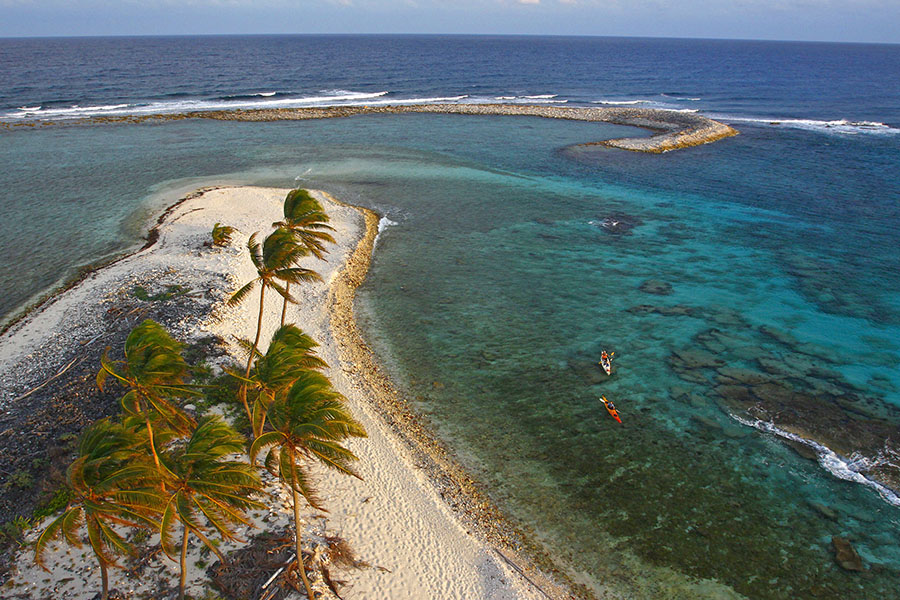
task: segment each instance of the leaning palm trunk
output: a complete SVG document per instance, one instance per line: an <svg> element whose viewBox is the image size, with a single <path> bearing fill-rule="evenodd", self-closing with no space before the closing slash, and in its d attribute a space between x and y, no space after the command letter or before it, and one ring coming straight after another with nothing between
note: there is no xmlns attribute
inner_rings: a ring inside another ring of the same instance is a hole
<svg viewBox="0 0 900 600"><path fill-rule="evenodd" d="M283 305L280 324L282 327L285 325L287 305L288 305L288 301L287 297L283 297ZM285 290L289 295L290 289L290 283L288 282L285 286Z"/></svg>
<svg viewBox="0 0 900 600"><path fill-rule="evenodd" d="M305 570L305 565L303 560L301 538L301 525L299 503L299 494L296 489L292 489L294 517L295 523L297 567L306 590L307 597L311 599L314 598L310 583Z"/></svg>
<svg viewBox="0 0 900 600"><path fill-rule="evenodd" d="M260 305L258 317L256 335L250 353L244 375L244 380L248 379L257 350L261 334L264 306L264 298L266 286L265 282L263 282L260 289ZM251 410L247 401L247 384L245 381L241 386L240 397L248 417L251 423L253 422L253 415Z"/></svg>
<svg viewBox="0 0 900 600"><path fill-rule="evenodd" d="M61 537L68 544L80 548L83 542L78 530L84 526L87 531L87 540L100 568L101 584L101 600L107 600L109 584L108 572L109 566L117 566L116 554L134 554L134 549L127 539L117 532L115 526L158 528L159 523L154 516L160 513L163 498L154 483L159 474L146 456L141 427L128 427L103 419L87 428L82 435L76 460L67 468L66 486L72 495L65 510L44 528L34 545L34 560L37 565L46 569L44 558L50 542Z"/></svg>
<svg viewBox="0 0 900 600"><path fill-rule="evenodd" d="M189 439L182 445L169 446L161 457L172 474L171 484L167 488L168 495L159 528L161 547L166 556L180 565L179 600L184 600L188 565L187 554L190 537L194 536L224 563L226 558L207 535L213 531L223 540L236 541L237 525L252 526L245 514L247 510L263 508L262 504L248 498L251 494L259 491L261 487L259 477L254 468L241 461L228 460L229 456L242 451L245 445L245 439L218 416L207 416L202 419ZM180 557L177 550L177 522L182 525Z"/></svg>
<svg viewBox="0 0 900 600"><path fill-rule="evenodd" d="M145 423L148 436L149 447L156 467L161 476L162 474L162 468L155 445L153 430L149 415L145 413Z"/></svg>
<svg viewBox="0 0 900 600"><path fill-rule="evenodd" d="M108 570L107 566L103 560L99 558L99 562L101 574L102 587L101 592L101 600L108 600Z"/></svg>
<svg viewBox="0 0 900 600"><path fill-rule="evenodd" d="M189 530L186 525L183 530L182 546L180 558L180 567L181 571L180 576L179 600L184 600L185 595L186 577L186 557L188 546L189 534Z"/></svg>

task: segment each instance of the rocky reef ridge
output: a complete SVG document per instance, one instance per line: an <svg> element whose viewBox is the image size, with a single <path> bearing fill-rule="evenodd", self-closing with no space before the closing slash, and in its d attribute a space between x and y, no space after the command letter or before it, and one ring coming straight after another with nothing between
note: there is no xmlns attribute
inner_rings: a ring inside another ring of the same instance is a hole
<svg viewBox="0 0 900 600"><path fill-rule="evenodd" d="M275 108L271 109L200 111L184 113L93 117L76 121L78 123L130 123L201 118L234 121L271 121L334 118L373 114L433 113L442 114L526 116L597 122L603 122L649 129L655 133L649 137L621 138L586 143L579 146L605 146L639 152L658 153L705 144L739 134L732 127L695 113L656 109L609 107L571 107L507 104L414 104L410 105L342 106L310 108ZM0 123L3 127L36 126L52 123L39 121L15 124Z"/></svg>

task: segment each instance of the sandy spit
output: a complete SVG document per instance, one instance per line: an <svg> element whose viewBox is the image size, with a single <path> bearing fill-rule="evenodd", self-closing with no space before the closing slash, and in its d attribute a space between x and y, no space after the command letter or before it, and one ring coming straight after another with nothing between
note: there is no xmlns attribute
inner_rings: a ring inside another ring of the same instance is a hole
<svg viewBox="0 0 900 600"><path fill-rule="evenodd" d="M357 327L352 311L354 290L363 282L370 261L379 216L315 192L331 217L337 242L324 262L310 258L302 265L319 271L324 281L297 289L299 304L290 308L287 317L320 342L319 354L331 366L326 372L368 432L368 439L353 440L350 447L360 458L361 481L316 468L313 472L329 513L305 510L305 538L312 541L336 535L348 540L358 558L372 567L341 573L348 584L340 593L345 600L368 598L542 600L570 597L573 593L541 573L527 557L529 547L436 440L418 422L380 368ZM184 341L214 334L227 339L233 357L240 357L237 338L253 338L258 291L240 307L228 308L223 301L236 287L256 276L245 249L247 238L257 230L264 236L281 216L281 206L288 189L228 187L204 189L174 206L158 229L158 242L97 272L9 330L0 341L0 373L44 347L67 344L66 330L78 331L78 320L92 319L95 313L83 307L107 303L129 282L154 272L193 282L214 300L208 313L174 328L173 335ZM98 591L97 567L91 555L60 545L50 557L51 574L32 565L30 550L20 552L3 597L39 598L58 597L88 600ZM161 556L146 557L143 578L117 569L110 570L110 587L137 598L153 593L162 577L177 583L177 566ZM268 509L253 516L257 529L244 532L244 540L263 530L277 531L290 523L289 504L272 481ZM216 221L238 228L232 246L215 250L204 246ZM262 339L265 344L280 322L280 299L268 297ZM208 584L202 567L190 571L189 591L200 595ZM196 544L191 550L191 562L203 560Z"/></svg>

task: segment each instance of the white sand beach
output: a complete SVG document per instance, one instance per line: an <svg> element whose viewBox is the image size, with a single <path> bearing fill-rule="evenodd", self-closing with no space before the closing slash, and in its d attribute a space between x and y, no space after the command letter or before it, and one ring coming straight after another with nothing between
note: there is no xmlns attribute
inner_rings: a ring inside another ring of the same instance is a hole
<svg viewBox="0 0 900 600"><path fill-rule="evenodd" d="M365 350L350 349L356 342L344 338L340 322L346 323L353 290L366 270L378 219L352 207L332 201L325 193L315 192L331 218L336 242L324 262L308 258L301 266L316 269L324 281L293 289L300 303L289 308L288 318L320 343L319 354L331 367L325 371L368 433L368 438L351 441L350 447L359 457L360 481L315 468L319 489L329 513L305 509L306 540L335 534L347 540L358 558L371 566L342 572L342 599L542 599L564 597L568 594L493 540L486 539L443 500L427 470L420 469L408 446L378 414L367 375L354 358ZM212 334L225 338L238 358L237 338L254 338L258 290L241 307L227 308L224 301L234 289L257 276L246 250L246 241L254 231L266 236L273 222L281 219L286 189L246 187L210 188L178 204L160 228L158 242L93 274L0 337L0 377L25 357L65 341L66 336L90 327L91 311L85 308L110 302L127 282L144 272L177 273L180 278L195 281L197 290L219 280L219 287L206 291L214 300L212 313L198 323L189 319L171 333L181 341ZM99 590L99 574L92 554L58 544L48 558L50 574L33 565L30 548L22 550L3 597L89 599ZM110 570L110 588L137 597L153 589L153 578L168 577L177 587L177 565L157 554L140 578L128 577L123 569ZM243 533L245 539L265 528L276 530L290 524L289 504L286 495L269 500L273 509L254 516L259 529ZM211 228L218 221L238 228L228 248L205 248ZM261 339L264 346L279 324L281 298L269 294ZM201 596L208 585L204 568L193 568L189 574L189 593ZM504 556L510 557L528 574L526 579ZM195 543L191 559L199 559L199 545ZM316 587L330 597L321 582Z"/></svg>

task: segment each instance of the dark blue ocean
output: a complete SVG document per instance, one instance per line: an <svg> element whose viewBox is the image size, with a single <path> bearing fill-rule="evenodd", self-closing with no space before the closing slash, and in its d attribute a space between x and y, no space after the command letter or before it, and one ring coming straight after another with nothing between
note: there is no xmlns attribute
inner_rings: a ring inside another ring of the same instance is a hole
<svg viewBox="0 0 900 600"><path fill-rule="evenodd" d="M900 371L900 46L675 39L425 36L248 36L244 37L0 39L0 254L0 311L6 318L83 266L134 246L159 208L198 186L224 182L320 188L385 215L373 266L358 303L367 336L398 384L514 520L533 531L559 566L602 598L900 598L900 497ZM319 121L251 123L186 120L138 124L78 124L79 117L218 109L425 102L507 102L564 106L631 106L696 111L733 125L741 135L708 145L655 156L576 144L641 133L628 127L535 118L446 115L377 115ZM834 537L849 541L861 558L862 572L845 570L835 561ZM617 403L624 423L616 424L597 404L601 394ZM595 365L602 349L616 352L611 378Z"/></svg>

